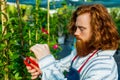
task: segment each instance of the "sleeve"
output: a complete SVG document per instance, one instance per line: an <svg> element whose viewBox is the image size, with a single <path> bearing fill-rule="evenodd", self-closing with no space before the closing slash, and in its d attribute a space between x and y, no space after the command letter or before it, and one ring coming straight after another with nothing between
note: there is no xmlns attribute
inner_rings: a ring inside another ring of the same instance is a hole
<svg viewBox="0 0 120 80"><path fill-rule="evenodd" d="M76 51L72 51L70 55L60 60L55 60L54 56L53 55L49 55L43 58L38 61L39 66L42 72L42 80L67 80L64 76L63 72L64 74L64 71L68 71L69 69L70 64L72 59L76 53L74 52Z"/></svg>
<svg viewBox="0 0 120 80"><path fill-rule="evenodd" d="M118 75L117 66L115 62L113 57L111 56L112 57L105 58L105 57L94 59L91 64L87 69L88 69L83 80L118 80Z"/></svg>

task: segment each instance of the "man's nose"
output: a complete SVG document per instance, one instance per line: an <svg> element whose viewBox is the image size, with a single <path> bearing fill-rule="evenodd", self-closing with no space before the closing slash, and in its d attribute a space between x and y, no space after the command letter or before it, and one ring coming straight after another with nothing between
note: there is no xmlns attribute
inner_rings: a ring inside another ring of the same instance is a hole
<svg viewBox="0 0 120 80"><path fill-rule="evenodd" d="M77 28L75 32L74 33L75 36L80 35L80 32L78 28Z"/></svg>

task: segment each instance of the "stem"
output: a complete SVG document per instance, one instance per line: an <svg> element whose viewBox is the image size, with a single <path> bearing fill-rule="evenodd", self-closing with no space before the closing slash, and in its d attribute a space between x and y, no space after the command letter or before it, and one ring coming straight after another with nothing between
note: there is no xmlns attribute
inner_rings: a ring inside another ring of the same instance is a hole
<svg viewBox="0 0 120 80"><path fill-rule="evenodd" d="M38 12L39 8L40 0L36 0L36 6L35 7L36 13L35 17L36 21L35 26L36 24L35 28L36 26L36 34L35 32L36 36L35 34L36 43L38 39L38 25L39 27L38 23L39 11Z"/></svg>
<svg viewBox="0 0 120 80"><path fill-rule="evenodd" d="M20 3L19 5L19 0L16 0L17 7L18 13L19 25L20 36L21 42L21 49L23 50L24 43L22 31L22 27L21 20L22 22L21 16L20 5L19 7Z"/></svg>
<svg viewBox="0 0 120 80"><path fill-rule="evenodd" d="M47 6L47 12L48 10L47 17L47 21L48 33L48 46L49 44L50 37L50 33L49 22L49 15L50 17L49 12L50 8L48 7L50 7L49 2L49 0L47 0L48 5Z"/></svg>
<svg viewBox="0 0 120 80"><path fill-rule="evenodd" d="M6 1L5 0L1 0L1 9L2 15L1 13L2 25L2 31L3 39L4 37L7 33L7 26L5 25L7 21L7 17L6 8ZM6 73L5 75L4 73L4 80L9 80L9 77L8 79L9 75L9 71L7 65L8 67L9 60L8 62L9 56L6 55L8 55L7 51L9 50L5 47L3 51L2 52L2 56L6 56L4 57L8 60L4 63L6 64L4 70ZM4 40L4 42L7 46L8 45L7 42L7 40Z"/></svg>

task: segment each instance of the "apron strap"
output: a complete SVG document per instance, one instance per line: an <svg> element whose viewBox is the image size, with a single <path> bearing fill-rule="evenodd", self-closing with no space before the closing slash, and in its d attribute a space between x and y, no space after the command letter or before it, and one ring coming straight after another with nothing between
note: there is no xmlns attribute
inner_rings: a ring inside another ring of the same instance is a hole
<svg viewBox="0 0 120 80"><path fill-rule="evenodd" d="M79 74L80 73L82 69L89 60L96 54L98 50L96 50L91 54L93 55L90 55L80 68L78 70ZM71 68L74 61L78 56L77 54L73 59L71 63Z"/></svg>
<svg viewBox="0 0 120 80"><path fill-rule="evenodd" d="M79 69L78 72L80 73L82 69L89 60L96 54L98 50L95 50L89 58L88 56L88 58Z"/></svg>
<svg viewBox="0 0 120 80"><path fill-rule="evenodd" d="M73 59L70 66L71 68L74 61L78 56L77 54Z"/></svg>

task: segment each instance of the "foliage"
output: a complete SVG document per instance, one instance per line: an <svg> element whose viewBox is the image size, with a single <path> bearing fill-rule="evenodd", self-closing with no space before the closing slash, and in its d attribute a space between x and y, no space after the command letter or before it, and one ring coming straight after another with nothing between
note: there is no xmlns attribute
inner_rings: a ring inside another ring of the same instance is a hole
<svg viewBox="0 0 120 80"><path fill-rule="evenodd" d="M10 80L30 80L30 75L27 71L24 64L23 65L23 61L19 56L19 55L30 56L34 56L34 54L29 51L29 48L33 45L37 43L47 43L48 35L48 34L43 33L41 29L43 28L47 30L47 10L45 9L39 8L36 11L34 6L27 5L21 5L21 22L20 22L19 18L20 16L18 16L18 11L15 5L7 5L7 11L8 21L4 24L6 27L7 34L6 35L0 34L0 51L2 55L0 57L0 68L1 70L0 75L0 79L3 80L4 80L4 77L3 77L6 73L10 75L8 76ZM64 31L67 24L69 19L68 19L70 15L68 12L70 11L66 8L64 11L69 14L64 15L62 15L66 13L65 12L63 13L61 14L58 9L58 12L60 13L55 13L51 16L50 17L50 42L49 46L52 54L57 58L57 53L62 50L60 46L57 44L58 32L58 28L62 26L62 27ZM0 25L0 33L2 33L2 25ZM4 71L6 67L7 69L8 67L8 72ZM53 47L57 45L57 48L53 48ZM6 43L5 41L7 41L7 45ZM21 25L19 24L21 23ZM62 13L62 10L61 11ZM60 20L62 21L59 21Z"/></svg>
<svg viewBox="0 0 120 80"><path fill-rule="evenodd" d="M57 9L57 12L53 14L53 18L52 16L50 20L51 22L49 23L53 23L51 25L51 28L52 28L53 25L54 27L53 28L55 29L53 29L50 29L55 31L56 30L59 32L55 33L52 34L58 34L58 36L67 35L68 33L67 26L70 20L70 18L74 9L74 7L64 5L62 8ZM54 28L55 26L56 28ZM52 32L54 31L50 31Z"/></svg>
<svg viewBox="0 0 120 80"><path fill-rule="evenodd" d="M120 8L112 8L110 9L110 13L111 15L113 20L114 20L120 34Z"/></svg>

